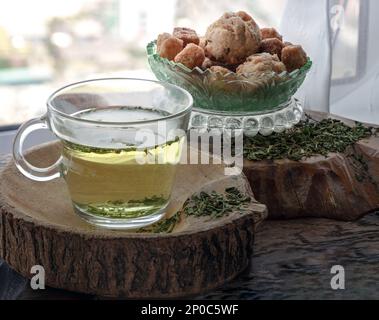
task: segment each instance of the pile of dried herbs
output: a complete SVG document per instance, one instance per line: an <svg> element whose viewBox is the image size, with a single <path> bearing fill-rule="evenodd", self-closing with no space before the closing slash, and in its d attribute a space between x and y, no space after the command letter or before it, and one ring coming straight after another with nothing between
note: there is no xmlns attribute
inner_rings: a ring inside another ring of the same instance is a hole
<svg viewBox="0 0 379 320"><path fill-rule="evenodd" d="M226 216L236 210L243 211L251 201L250 197L243 194L238 189L233 187L225 190L225 194L221 194L214 191L210 193L202 192L193 196L186 201L183 206L183 209L171 217L163 220L149 227L140 229L138 232L143 233L171 233L176 225L180 220L182 215L189 216L202 217L207 216L213 219L221 218L221 217Z"/></svg>
<svg viewBox="0 0 379 320"><path fill-rule="evenodd" d="M230 188L225 190L225 195L220 194L216 192L213 192L209 194L205 192L193 196L184 204L183 211L187 216L194 216L198 217L205 216L209 216L213 218L219 218L230 213L234 210L237 209L241 210L247 204L251 202L251 198L241 193L238 189L234 188Z"/></svg>
<svg viewBox="0 0 379 320"><path fill-rule="evenodd" d="M253 138L245 138L244 145L244 157L249 160L254 161L288 159L297 161L314 156L319 155L327 156L330 153L338 152L343 153L350 146L360 140L375 134L377 130L363 126L361 123L356 123L356 127L350 127L340 121L336 120L328 119L320 121L316 121L310 118L308 118L292 128L283 133L275 133L268 137L258 135Z"/></svg>

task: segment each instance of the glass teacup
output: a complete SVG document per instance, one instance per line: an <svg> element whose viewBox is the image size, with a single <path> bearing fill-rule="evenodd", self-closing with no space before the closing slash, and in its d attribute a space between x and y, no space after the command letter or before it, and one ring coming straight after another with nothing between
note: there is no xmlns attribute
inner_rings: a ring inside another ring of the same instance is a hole
<svg viewBox="0 0 379 320"><path fill-rule="evenodd" d="M83 218L94 225L115 229L131 229L143 227L156 222L162 218L168 205L189 122L193 101L191 95L186 91L174 85L146 80L118 78L120 79L101 79L85 81L67 86L57 91L48 99L46 115L39 119L34 119L21 126L15 139L13 151L14 159L19 170L27 177L36 181L47 181L61 177L65 178L75 211ZM59 139L63 145L61 158L53 165L47 168L38 168L30 164L23 155L23 144L27 136L32 132L41 129L50 129Z"/></svg>

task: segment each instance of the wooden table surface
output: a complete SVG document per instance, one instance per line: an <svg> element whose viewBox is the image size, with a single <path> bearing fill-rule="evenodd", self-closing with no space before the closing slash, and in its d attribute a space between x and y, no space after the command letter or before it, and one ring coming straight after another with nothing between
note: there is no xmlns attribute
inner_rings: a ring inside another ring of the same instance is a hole
<svg viewBox="0 0 379 320"><path fill-rule="evenodd" d="M256 238L254 253L250 267L239 277L218 290L195 298L218 299L379 299L379 214L373 213L356 222L339 222L321 219L309 219L285 221L267 221L261 225ZM48 288L45 290L33 291L30 287L29 281L11 270L4 262L0 260L0 299L101 299L97 297ZM331 268L335 265L341 265L345 268L346 284L346 289L342 291L335 291L331 289L330 282L332 277Z"/></svg>

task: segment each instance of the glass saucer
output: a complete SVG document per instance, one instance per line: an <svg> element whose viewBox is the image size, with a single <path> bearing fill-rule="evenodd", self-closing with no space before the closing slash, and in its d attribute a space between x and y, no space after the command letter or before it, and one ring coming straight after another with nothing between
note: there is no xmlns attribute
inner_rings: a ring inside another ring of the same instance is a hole
<svg viewBox="0 0 379 320"><path fill-rule="evenodd" d="M259 134L264 136L268 136L275 132L280 133L298 124L302 118L303 114L303 109L299 101L292 97L289 101L279 106L277 110L272 112L260 114L252 113L254 114L244 113L237 114L221 112L210 112L195 108L192 113L190 124L191 129L220 130L238 130L243 129L245 135L249 137L253 137Z"/></svg>

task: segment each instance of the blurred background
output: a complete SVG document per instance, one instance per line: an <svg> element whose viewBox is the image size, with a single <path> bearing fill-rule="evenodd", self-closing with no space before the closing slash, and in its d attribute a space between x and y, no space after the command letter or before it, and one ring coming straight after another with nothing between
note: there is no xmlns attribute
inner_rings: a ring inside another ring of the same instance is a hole
<svg viewBox="0 0 379 320"><path fill-rule="evenodd" d="M146 44L162 32L172 32L173 26L188 26L197 30L199 34L204 34L208 25L226 11L245 10L253 14L261 25L278 26L285 0L220 0L216 1L200 0L167 0L163 1L145 0L132 1L128 0L70 0L60 1L38 0L29 1L21 0L2 1L0 5L0 127L12 126L44 113L46 109L45 102L52 91L65 84L91 78L107 76L128 76L148 78L154 78L150 72L145 53Z"/></svg>
<svg viewBox="0 0 379 320"><path fill-rule="evenodd" d="M379 0L317 0L310 11L309 0L220 0L216 1L202 0L166 0L162 1L146 0L62 0L58 1L40 0L1 0L0 5L0 130L12 129L24 121L43 114L46 109L45 103L50 93L66 84L91 78L113 76L153 78L146 60L146 44L156 38L158 33L171 32L174 26L184 26L196 29L199 35L203 35L208 25L227 11L245 10L255 18L261 27L269 26L278 27L288 40L301 43L312 56L314 62L313 73L302 88L305 93L305 106L332 112L359 120L379 123L379 74L378 41L374 41L379 31L379 24L375 19L379 12ZM319 102L316 97L327 97Z"/></svg>

